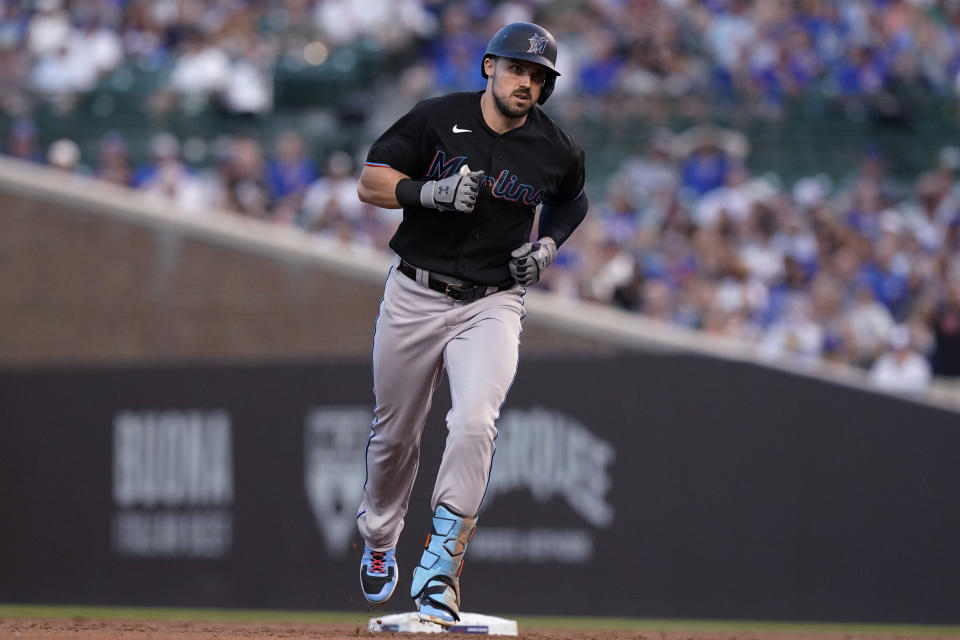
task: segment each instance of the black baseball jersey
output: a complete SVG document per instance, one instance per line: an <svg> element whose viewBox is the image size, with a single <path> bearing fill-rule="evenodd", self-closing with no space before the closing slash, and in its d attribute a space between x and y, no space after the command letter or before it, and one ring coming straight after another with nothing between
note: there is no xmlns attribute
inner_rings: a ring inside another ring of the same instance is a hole
<svg viewBox="0 0 960 640"><path fill-rule="evenodd" d="M453 93L420 102L385 132L370 148L366 165L391 167L416 180L438 180L458 172L463 165L485 172L473 213L466 213L418 207L405 207L402 221L389 245L399 256L419 267L480 284L501 286L512 282L508 267L511 251L529 241L537 205L546 202L560 205L577 198L585 187L584 150L537 106L533 106L524 125L501 135L486 126L481 110L481 92Z"/></svg>

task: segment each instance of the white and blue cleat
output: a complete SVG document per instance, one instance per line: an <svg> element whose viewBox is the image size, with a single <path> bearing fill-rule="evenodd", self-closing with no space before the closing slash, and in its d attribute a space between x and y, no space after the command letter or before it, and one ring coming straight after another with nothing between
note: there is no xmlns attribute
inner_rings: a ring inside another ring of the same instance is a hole
<svg viewBox="0 0 960 640"><path fill-rule="evenodd" d="M451 627L460 623L459 598L459 590L454 585L448 584L440 580L436 579L429 581L421 597L417 600L419 617L421 621L437 624L446 627Z"/></svg>
<svg viewBox="0 0 960 640"><path fill-rule="evenodd" d="M365 597L370 603L381 604L387 601L391 596L398 582L398 576L397 563L395 557L395 548L385 551L374 551L365 545L361 564L360 575L361 587Z"/></svg>
<svg viewBox="0 0 960 640"><path fill-rule="evenodd" d="M415 569L411 589L411 596L418 605L420 621L433 623L446 627L455 626L460 620L460 591L459 578L467 545L476 528L476 518L456 514L443 505L439 505L434 513L431 531L419 564Z"/></svg>

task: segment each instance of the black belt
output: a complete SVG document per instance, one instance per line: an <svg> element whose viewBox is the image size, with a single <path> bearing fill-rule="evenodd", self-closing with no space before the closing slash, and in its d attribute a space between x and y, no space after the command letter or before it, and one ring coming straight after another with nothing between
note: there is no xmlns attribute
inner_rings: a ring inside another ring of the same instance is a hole
<svg viewBox="0 0 960 640"><path fill-rule="evenodd" d="M436 278L431 275L427 281L428 288L445 294L448 298L458 301L474 301L494 292L505 290L511 287L498 287L479 284L459 283L446 282ZM417 280L416 268L405 261L401 260L397 270L415 281Z"/></svg>

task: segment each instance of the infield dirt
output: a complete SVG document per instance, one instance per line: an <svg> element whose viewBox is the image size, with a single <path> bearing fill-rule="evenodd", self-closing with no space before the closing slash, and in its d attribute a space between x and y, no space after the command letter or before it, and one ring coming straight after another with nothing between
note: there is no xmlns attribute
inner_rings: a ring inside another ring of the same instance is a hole
<svg viewBox="0 0 960 640"><path fill-rule="evenodd" d="M453 640L478 640L478 634L416 634L366 631L366 619L355 624L277 623L272 624L72 619L43 619L9 618L0 620L0 639L27 640L241 640L253 638L296 640L351 640L357 638L378 638L382 640L420 638L449 638ZM517 640L805 640L945 640L959 636L911 635L895 634L883 635L804 633L669 631L608 631L565 629L521 629Z"/></svg>

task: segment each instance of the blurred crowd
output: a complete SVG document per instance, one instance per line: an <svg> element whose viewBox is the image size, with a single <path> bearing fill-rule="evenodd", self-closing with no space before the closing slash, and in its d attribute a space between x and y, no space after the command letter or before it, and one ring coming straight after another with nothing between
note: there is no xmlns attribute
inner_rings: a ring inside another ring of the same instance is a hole
<svg viewBox="0 0 960 640"><path fill-rule="evenodd" d="M557 59L562 78L554 95L578 97L562 105L569 115L590 114L610 119L642 112L653 119L666 110L696 117L731 111L740 116L780 118L789 100L814 94L856 114L870 108L889 118L902 117L907 106L900 102L914 93L955 96L960 68L960 4L954 0L585 0L578 2L504 2L489 12L487 1L455 4L442 14L440 37L422 59L435 85L445 89L478 87L474 66L494 25L534 17L547 23L563 44Z"/></svg>
<svg viewBox="0 0 960 640"><path fill-rule="evenodd" d="M363 40L385 52L387 58L403 64L411 91L431 92L482 87L477 62L491 33L507 21L536 20L549 26L562 43L557 65L563 76L556 95L578 95L574 109L595 108L611 113L632 111L642 99L658 96L706 98L711 109L731 100L740 108L775 111L790 97L814 91L842 99L909 93L955 94L960 65L960 2L951 0L633 0L231 0L3 0L0 15L0 110L24 115L35 100L69 100L88 91L121 66L134 72L160 72L166 99L215 98L228 112L268 113L272 106L272 78L278 64L293 68L323 65L342 49ZM350 56L340 56L335 63L350 68Z"/></svg>
<svg viewBox="0 0 960 640"><path fill-rule="evenodd" d="M775 175L752 175L739 156L744 146L730 132L704 127L677 134L662 130L652 137L647 152L624 160L602 194L594 194L591 214L546 275L546 285L562 295L606 302L662 321L756 344L764 355L810 362L826 360L869 369L877 383L906 390L926 389L932 376L960 376L960 148L946 146L931 161L930 169L906 184L890 176L883 155L867 149L857 170L836 180L820 173L784 186Z"/></svg>
<svg viewBox="0 0 960 640"><path fill-rule="evenodd" d="M212 166L197 166L186 160L190 154L175 136L163 132L152 137L147 160L140 165L131 160L122 134L111 130L101 138L98 155L86 164L77 144L69 139L57 139L44 151L37 147L35 130L26 122L14 126L6 151L7 155L29 161L42 163L62 171L96 177L111 183L136 189L151 201L173 206L188 215L199 215L216 210L299 228L306 232L332 236L347 244L385 249L399 221L397 213L364 204L357 198L358 164L354 155L344 150L335 150L319 162L308 153L302 134L290 129L279 135L272 146L265 147L255 136L240 135L218 139L215 152L218 161Z"/></svg>
<svg viewBox="0 0 960 640"><path fill-rule="evenodd" d="M562 42L557 66L562 75L547 110L561 119L587 115L639 117L662 123L665 107L707 122L711 113L727 108L762 117L782 117L788 101L814 94L854 106L865 101L895 109L899 98L913 94L954 96L960 86L960 0L564 0L208 0L5 0L0 7L0 113L7 118L3 153L128 186L196 215L217 209L289 225L356 245L385 248L400 216L358 202L355 186L365 147L380 128L416 100L442 92L483 88L478 65L490 34L507 21L532 20L548 26ZM755 343L768 355L840 362L868 369L877 385L902 390L924 389L933 376L960 377L960 151L950 145L931 155L928 170L907 180L893 178L881 152L866 148L861 165L848 176L813 175L785 185L777 176L748 169L749 141L738 132L704 124L680 131L667 126L652 131L642 152L626 152L610 179L591 191L591 216L564 248L543 284L563 296L601 301L667 322ZM345 53L362 41L388 61L374 85L363 87L370 126L364 140L315 154L308 133L291 128L266 139L254 125L247 134L181 140L163 129L151 135L144 154L131 151L128 131L104 129L93 153L68 137L48 141L30 116L42 104L67 112L104 84L121 89L147 73L157 82L141 107L152 112L213 103L225 113L254 116L253 125L274 114L275 73L334 65L348 74L356 60Z"/></svg>

